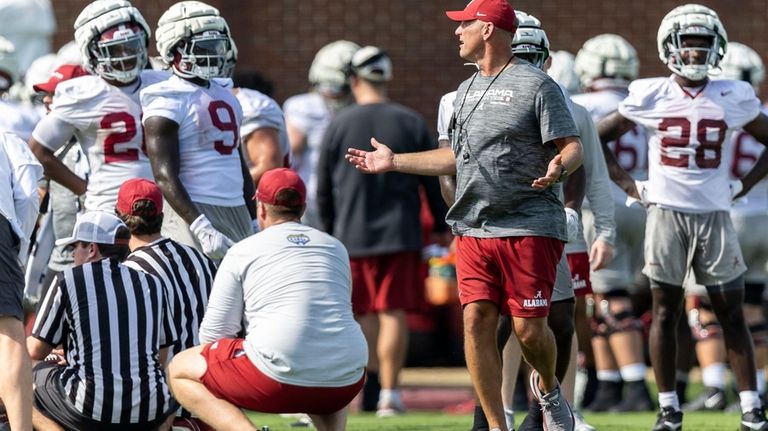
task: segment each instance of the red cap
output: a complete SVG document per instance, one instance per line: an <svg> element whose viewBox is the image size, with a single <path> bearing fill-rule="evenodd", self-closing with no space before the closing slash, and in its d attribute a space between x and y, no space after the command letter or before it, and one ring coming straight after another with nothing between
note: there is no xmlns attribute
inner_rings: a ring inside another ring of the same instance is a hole
<svg viewBox="0 0 768 431"><path fill-rule="evenodd" d="M133 211L134 204L138 201L144 200L148 200L154 203L156 211L152 216L162 213L163 207L163 197L160 189L155 183L149 180L141 178L134 178L124 182L119 190L116 207L119 212L126 215L136 216Z"/></svg>
<svg viewBox="0 0 768 431"><path fill-rule="evenodd" d="M255 198L260 202L273 205L286 206L296 206L305 204L306 194L306 188L304 183L300 177L293 170L286 168L277 168L268 171L262 175L259 181L258 188ZM298 199L292 201L280 200L277 198L279 193L284 190L293 190L299 195Z"/></svg>
<svg viewBox="0 0 768 431"><path fill-rule="evenodd" d="M33 89L37 92L43 92L53 94L55 91L57 85L61 82L81 76L88 75L88 73L81 65L65 64L66 65L59 66L51 75L48 81L46 82L33 85Z"/></svg>
<svg viewBox="0 0 768 431"><path fill-rule="evenodd" d="M446 15L453 21L466 21L479 20L492 23L496 26L511 33L515 33L517 25L516 15L514 10L507 0L472 0L462 11L446 11Z"/></svg>

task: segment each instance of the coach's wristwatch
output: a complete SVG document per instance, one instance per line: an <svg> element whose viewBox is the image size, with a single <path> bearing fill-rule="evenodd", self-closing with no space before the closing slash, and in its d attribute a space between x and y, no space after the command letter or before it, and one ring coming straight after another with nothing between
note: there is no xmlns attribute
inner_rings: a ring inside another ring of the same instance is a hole
<svg viewBox="0 0 768 431"><path fill-rule="evenodd" d="M564 165L561 165L561 171L560 176L556 181L556 183L559 183L565 180L569 174L569 173L567 169Z"/></svg>

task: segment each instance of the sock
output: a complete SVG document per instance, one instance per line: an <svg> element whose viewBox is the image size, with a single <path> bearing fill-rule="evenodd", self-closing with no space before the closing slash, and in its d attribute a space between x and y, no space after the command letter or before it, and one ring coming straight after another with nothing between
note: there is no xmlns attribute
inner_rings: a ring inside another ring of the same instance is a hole
<svg viewBox="0 0 768 431"><path fill-rule="evenodd" d="M675 391L670 391L668 392L659 392L658 397L660 408L673 408L676 412L680 410L679 400Z"/></svg>
<svg viewBox="0 0 768 431"><path fill-rule="evenodd" d="M757 390L757 391L760 395L765 394L766 390L766 382L765 377L766 379L765 371L761 369L759 369L756 374Z"/></svg>
<svg viewBox="0 0 768 431"><path fill-rule="evenodd" d="M472 430L476 431L489 430L489 425L487 419L481 406L478 401L476 403L474 411L473 425Z"/></svg>
<svg viewBox="0 0 768 431"><path fill-rule="evenodd" d="M378 372L372 371L367 371L367 377L362 392L362 402L361 409L364 411L376 411L379 398L379 393L381 389Z"/></svg>
<svg viewBox="0 0 768 431"><path fill-rule="evenodd" d="M761 402L757 391L740 391L739 396L742 413L746 413L752 410L761 408Z"/></svg>
<svg viewBox="0 0 768 431"><path fill-rule="evenodd" d="M689 380L689 374L687 371L679 370L680 369L676 370L676 375L675 377L677 382L682 382L687 384Z"/></svg>
<svg viewBox="0 0 768 431"><path fill-rule="evenodd" d="M400 399L400 391L396 389L381 389L379 395L379 402L382 404L390 404L399 405L401 400Z"/></svg>
<svg viewBox="0 0 768 431"><path fill-rule="evenodd" d="M606 381L617 382L621 381L621 373L617 370L597 370L597 379L600 381Z"/></svg>
<svg viewBox="0 0 768 431"><path fill-rule="evenodd" d="M645 364L641 363L635 363L624 366L620 368L620 373L621 379L627 382L644 381L646 376L646 368Z"/></svg>
<svg viewBox="0 0 768 431"><path fill-rule="evenodd" d="M505 421L507 425L508 429L512 430L515 429L515 421L514 410L510 408L505 407L504 409Z"/></svg>
<svg viewBox="0 0 768 431"><path fill-rule="evenodd" d="M707 366L702 369L702 380L703 384L707 387L713 387L724 391L725 385L725 376L726 366L724 363L718 362Z"/></svg>

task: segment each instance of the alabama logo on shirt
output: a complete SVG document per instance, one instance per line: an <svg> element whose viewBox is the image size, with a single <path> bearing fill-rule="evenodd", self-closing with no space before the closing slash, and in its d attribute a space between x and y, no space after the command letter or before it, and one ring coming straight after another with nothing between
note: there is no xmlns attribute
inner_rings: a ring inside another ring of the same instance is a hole
<svg viewBox="0 0 768 431"><path fill-rule="evenodd" d="M543 308L548 307L548 299L543 298L543 294L540 289L532 299L524 299L523 304L523 308Z"/></svg>

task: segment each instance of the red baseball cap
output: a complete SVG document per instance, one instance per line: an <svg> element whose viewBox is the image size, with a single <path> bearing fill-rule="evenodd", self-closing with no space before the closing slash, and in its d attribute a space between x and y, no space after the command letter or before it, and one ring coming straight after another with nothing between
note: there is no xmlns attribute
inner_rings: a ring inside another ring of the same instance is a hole
<svg viewBox="0 0 768 431"><path fill-rule="evenodd" d="M492 23L496 26L511 33L515 33L517 25L516 15L514 10L507 0L472 0L462 11L446 11L446 15L453 21L466 21L479 20Z"/></svg>
<svg viewBox="0 0 768 431"><path fill-rule="evenodd" d="M305 204L306 194L306 188L304 183L295 171L287 168L277 168L268 171L260 178L255 198L260 202L273 205L286 206L296 206ZM298 199L292 200L282 200L278 199L278 193L284 190L293 190L299 195Z"/></svg>
<svg viewBox="0 0 768 431"><path fill-rule="evenodd" d="M141 178L136 178L125 181L119 189L116 206L117 210L122 214L134 216L138 215L133 212L133 208L135 203L142 200L148 200L154 203L156 211L152 216L162 213L163 209L163 197L160 189L155 183L149 180Z"/></svg>
<svg viewBox="0 0 768 431"><path fill-rule="evenodd" d="M64 81L81 76L88 75L88 73L81 65L67 64L60 66L56 69L52 73L48 81L46 82L33 85L33 89L37 92L43 92L53 94L58 84Z"/></svg>

